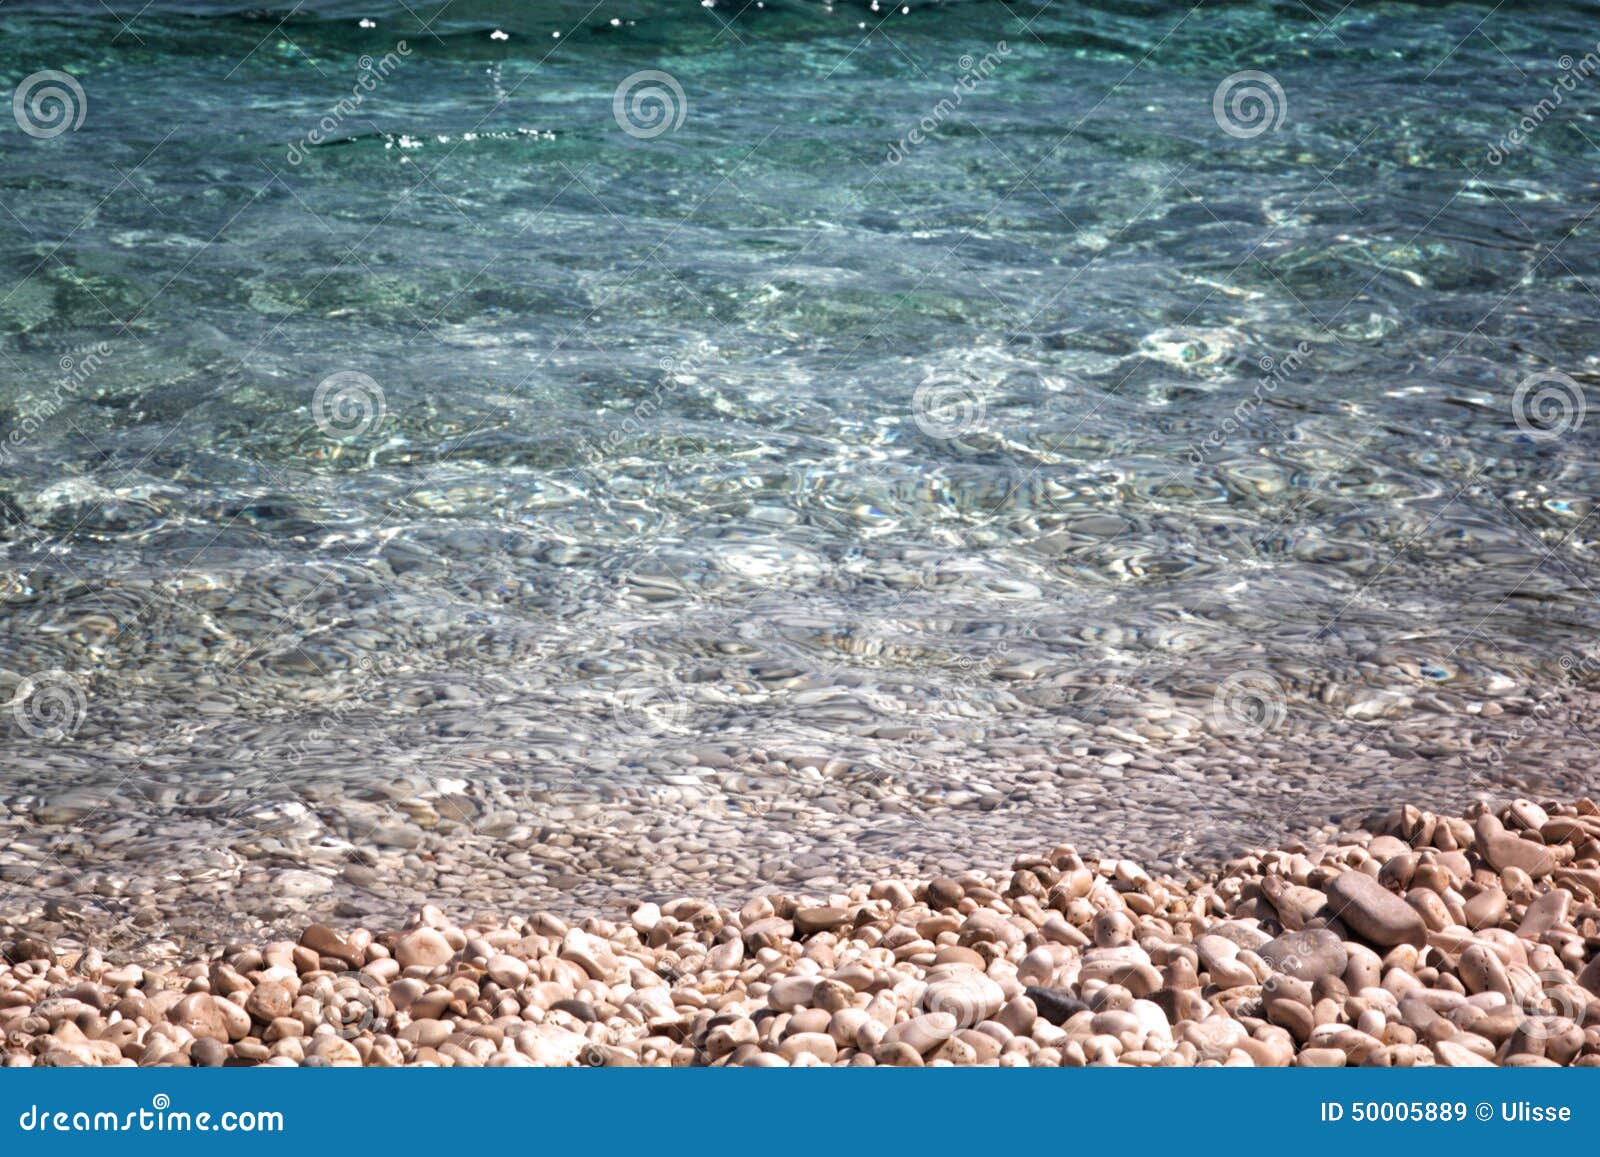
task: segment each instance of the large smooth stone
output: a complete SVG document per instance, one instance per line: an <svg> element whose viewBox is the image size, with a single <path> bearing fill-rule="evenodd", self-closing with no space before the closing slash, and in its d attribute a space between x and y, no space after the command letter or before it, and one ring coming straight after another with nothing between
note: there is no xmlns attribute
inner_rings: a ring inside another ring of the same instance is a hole
<svg viewBox="0 0 1600 1157"><path fill-rule="evenodd" d="M1409 943L1421 948L1426 942L1426 928L1420 914L1397 895L1385 889L1377 880L1358 871L1347 870L1334 879L1326 889L1334 914L1357 935L1371 943L1386 948Z"/></svg>

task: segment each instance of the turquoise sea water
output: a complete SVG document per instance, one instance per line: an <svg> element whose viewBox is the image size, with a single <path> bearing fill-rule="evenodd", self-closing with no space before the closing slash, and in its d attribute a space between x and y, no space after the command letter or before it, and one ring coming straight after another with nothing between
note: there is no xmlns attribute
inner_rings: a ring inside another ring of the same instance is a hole
<svg viewBox="0 0 1600 1157"><path fill-rule="evenodd" d="M0 9L0 313L0 661L10 702L0 794L26 848L0 876L57 894L128 893L129 864L168 858L165 888L190 889L293 863L330 877L357 856L416 886L470 893L475 863L533 890L781 880L1073 836L1170 864L1395 799L1592 784L1597 446L1600 27L1594 4L1080 3L531 3L10 3ZM431 840L462 850L450 872L423 866Z"/></svg>

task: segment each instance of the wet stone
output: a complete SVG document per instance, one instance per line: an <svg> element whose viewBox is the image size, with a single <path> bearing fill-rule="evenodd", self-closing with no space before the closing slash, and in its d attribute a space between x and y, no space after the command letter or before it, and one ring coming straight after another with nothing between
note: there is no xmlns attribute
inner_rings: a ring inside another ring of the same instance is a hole
<svg viewBox="0 0 1600 1157"><path fill-rule="evenodd" d="M1033 1004L1038 1016L1055 1025L1062 1025L1073 1015L1088 1008L1087 1004L1070 990L1030 986L1025 991L1025 995Z"/></svg>

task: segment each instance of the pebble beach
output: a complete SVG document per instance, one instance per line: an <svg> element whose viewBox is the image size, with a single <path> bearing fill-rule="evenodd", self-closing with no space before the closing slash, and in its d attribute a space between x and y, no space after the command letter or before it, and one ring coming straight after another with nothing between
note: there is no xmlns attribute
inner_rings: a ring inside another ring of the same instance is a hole
<svg viewBox="0 0 1600 1157"><path fill-rule="evenodd" d="M1600 1063L1600 820L1591 728L1600 706L1600 450L1595 137L1584 130L1600 83L1592 4L1140 4L1103 0L0 0L0 42L17 50L0 80L0 1064L9 1067L1588 1067Z"/></svg>
<svg viewBox="0 0 1600 1157"><path fill-rule="evenodd" d="M1405 805L1366 828L1238 857L1201 876L1155 875L1129 859L1093 858L1065 845L1014 860L1009 870L863 882L828 894L760 893L734 908L691 897L633 904L621 918L566 919L546 911L459 923L430 904L396 928L305 926L295 939L228 945L174 960L123 959L98 947L45 940L0 922L0 1032L5 1066L1179 1066L1600 1066L1600 805L1584 797L1570 803L1520 799L1446 816Z"/></svg>

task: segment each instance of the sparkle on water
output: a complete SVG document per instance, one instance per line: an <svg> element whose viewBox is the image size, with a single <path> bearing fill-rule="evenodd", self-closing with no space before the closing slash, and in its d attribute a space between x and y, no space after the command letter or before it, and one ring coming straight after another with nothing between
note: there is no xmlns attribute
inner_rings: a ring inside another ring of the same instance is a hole
<svg viewBox="0 0 1600 1157"><path fill-rule="evenodd" d="M0 796L7 909L56 897L110 917L204 895L221 923L338 901L364 911L436 894L486 905L827 880L886 866L992 861L1064 838L1170 865L1226 853L1278 831L1395 800L1592 784L1597 446L1596 242L1597 28L1577 4L1149 4L489 3L119 4L22 2L0 6L8 85L56 69L81 84L83 123L53 135L0 131L0 661L11 697Z"/></svg>

